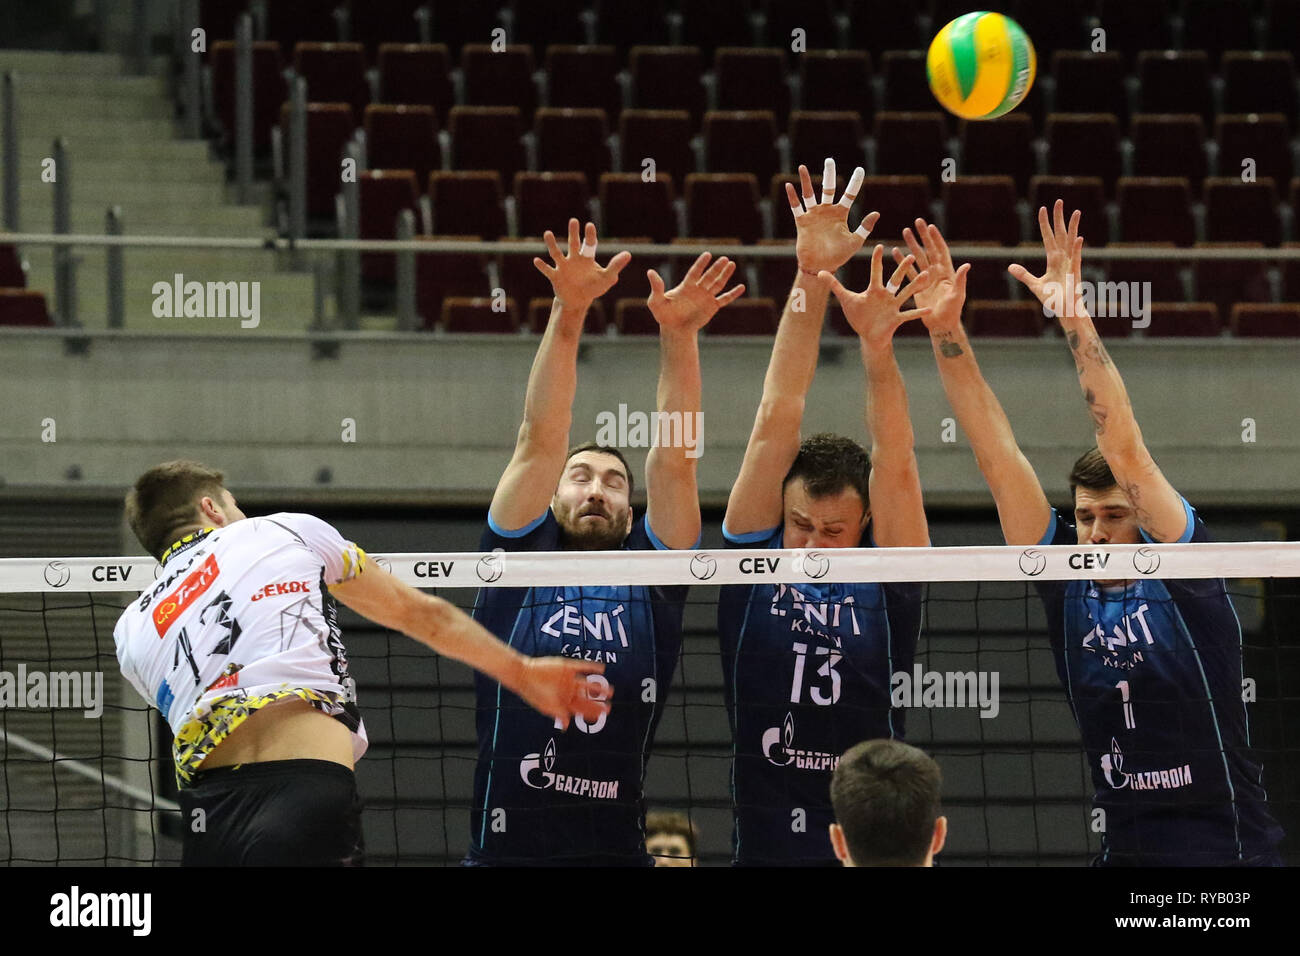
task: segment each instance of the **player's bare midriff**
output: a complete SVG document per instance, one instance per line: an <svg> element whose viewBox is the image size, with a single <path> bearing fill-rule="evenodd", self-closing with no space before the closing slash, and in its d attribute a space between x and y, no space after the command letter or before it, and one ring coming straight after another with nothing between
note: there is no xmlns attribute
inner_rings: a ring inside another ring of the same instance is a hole
<svg viewBox="0 0 1300 956"><path fill-rule="evenodd" d="M339 721L322 713L303 700L292 699L271 704L251 716L230 734L203 762L200 769L210 769L221 766L291 759L316 759L329 761L354 768L351 732Z"/></svg>

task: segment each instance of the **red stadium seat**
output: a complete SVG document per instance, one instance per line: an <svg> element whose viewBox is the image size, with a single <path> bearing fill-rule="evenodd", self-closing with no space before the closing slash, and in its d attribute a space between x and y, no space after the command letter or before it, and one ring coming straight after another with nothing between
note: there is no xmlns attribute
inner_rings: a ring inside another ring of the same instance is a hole
<svg viewBox="0 0 1300 956"><path fill-rule="evenodd" d="M749 290L746 295L755 294L767 297L783 304L790 293L797 270L792 233L790 238L761 239L757 245L765 247L784 247L787 254L779 257L765 257L756 259L754 271L757 279L757 287Z"/></svg>
<svg viewBox="0 0 1300 956"><path fill-rule="evenodd" d="M864 123L870 124L874 115L874 95L871 84L871 57L863 50L810 50L800 56L801 100L803 110L824 111L854 111L861 115Z"/></svg>
<svg viewBox="0 0 1300 956"><path fill-rule="evenodd" d="M897 112L881 112L876 115L874 136L876 144L876 174L881 175L895 175L918 174L926 176L934 187L939 185L943 162L950 156L946 143L947 135L942 114L935 112L901 113Z"/></svg>
<svg viewBox="0 0 1300 956"><path fill-rule="evenodd" d="M535 298L553 298L553 289L548 279L536 269L532 259L539 257L545 262L551 264L550 256L540 238L540 232L526 239L502 239L499 243L499 253L496 257L498 279L507 296L521 302L527 302ZM555 234L563 250L567 247L567 219L556 228L554 224L547 225ZM602 235L600 245L600 252L605 253L605 243Z"/></svg>
<svg viewBox="0 0 1300 956"><path fill-rule="evenodd" d="M1201 302L1193 303L1177 303L1157 302L1150 306L1150 326L1143 331L1146 337L1220 337L1223 330L1219 307L1212 303Z"/></svg>
<svg viewBox="0 0 1300 956"><path fill-rule="evenodd" d="M752 298L746 295L721 309L704 328L704 334L711 336L775 336L779 315L775 302L769 298Z"/></svg>
<svg viewBox="0 0 1300 956"><path fill-rule="evenodd" d="M790 109L790 92L786 82L786 67L784 51L780 48L773 49L719 48L715 56L715 71L718 109L732 111L772 111L778 124L784 125Z"/></svg>
<svg viewBox="0 0 1300 956"><path fill-rule="evenodd" d="M580 46L556 45L547 49L545 62L550 106L564 108L593 108L604 109L611 122L616 121L622 109L622 91L617 81L621 63L613 46Z"/></svg>
<svg viewBox="0 0 1300 956"><path fill-rule="evenodd" d="M1060 113L1077 113L1100 112L1113 114L1122 121L1126 121L1129 111L1125 80L1126 70L1121 54L1117 52L1096 53L1078 49L1062 49L1052 56L1052 73L1056 83L1054 110Z"/></svg>
<svg viewBox="0 0 1300 956"><path fill-rule="evenodd" d="M359 238L364 239L397 239L397 220L401 210L410 209L413 213L417 211L419 191L415 174L409 169L389 169L363 172L358 176L359 199ZM367 281L393 282L395 274L396 254L363 252L361 256L362 275Z"/></svg>
<svg viewBox="0 0 1300 956"><path fill-rule="evenodd" d="M1008 176L977 176L965 175L952 182L943 184L943 201L946 213L945 224L945 236L951 243L967 240L990 240L1006 245L1015 245L1020 241L1021 235L1019 219L1016 210L1016 190L1014 180Z"/></svg>
<svg viewBox="0 0 1300 956"><path fill-rule="evenodd" d="M1286 118L1279 114L1247 114L1243 115L1220 115L1216 121L1216 138L1218 145L1218 169L1221 176L1240 178L1248 168L1256 179L1271 177L1278 183L1287 183L1293 172L1292 154Z"/></svg>
<svg viewBox="0 0 1300 956"><path fill-rule="evenodd" d="M498 50L491 44L485 43L467 43L462 50L461 65L464 76L466 105L479 106L507 106L519 109L524 123L530 123L536 104L536 92L532 77L535 70L532 49L524 44L512 44Z"/></svg>
<svg viewBox="0 0 1300 956"><path fill-rule="evenodd" d="M762 234L762 224L758 206L758 189L756 176L747 174L693 174L687 177L684 192L687 210L688 233L693 236L709 236L729 233L738 235L743 243L755 243Z"/></svg>
<svg viewBox="0 0 1300 956"><path fill-rule="evenodd" d="M442 159L433 108L426 105L399 106L372 104L366 108L364 117L367 163L371 169L409 169L413 171L418 184L425 185L432 170L441 168Z"/></svg>
<svg viewBox="0 0 1300 956"><path fill-rule="evenodd" d="M1296 75L1293 56L1287 52L1267 52L1240 50L1225 53L1222 60L1223 94L1223 112L1230 114L1269 113L1282 114L1289 125L1294 124L1297 108Z"/></svg>
<svg viewBox="0 0 1300 956"><path fill-rule="evenodd" d="M918 49L907 50L893 50L883 53L880 59L880 73L883 83L881 109L894 112L920 112L934 110L935 100L928 83L925 51Z"/></svg>
<svg viewBox="0 0 1300 956"><path fill-rule="evenodd" d="M365 76L366 66L364 47L358 43L299 42L294 50L294 67L296 72L306 79L308 99L317 102L344 102L349 104L355 116L361 116L370 99L370 88ZM276 3L273 7L284 6Z"/></svg>
<svg viewBox="0 0 1300 956"><path fill-rule="evenodd" d="M648 258L641 256L635 264L631 264L622 270L615 285L606 296L610 299L637 298L644 302L650 295L651 291L646 271L651 268L655 269L668 281L669 258ZM601 256L611 256L631 245L638 244L649 244L652 240L649 236L608 238L601 236L600 241ZM679 241L675 237L672 242Z"/></svg>
<svg viewBox="0 0 1300 956"><path fill-rule="evenodd" d="M381 100L391 104L416 104L432 106L435 112L435 121L446 122L454 102L454 93L450 77L450 62L448 48L443 44L406 44L386 43L379 46L378 63Z"/></svg>
<svg viewBox="0 0 1300 956"><path fill-rule="evenodd" d="M795 111L790 114L789 136L792 161L796 164L802 163L809 166L810 171L815 168L820 169L825 157L834 157L838 170L844 170L850 175L855 166L867 167L863 127L858 113L847 111Z"/></svg>
<svg viewBox="0 0 1300 956"><path fill-rule="evenodd" d="M694 154L690 146L692 123L689 113L681 110L625 110L620 121L621 166L623 171L641 173L645 159L653 159L659 175L667 174L680 183L686 176L696 171Z"/></svg>
<svg viewBox="0 0 1300 956"><path fill-rule="evenodd" d="M1032 122L1027 115L1014 113L992 120L961 123L961 160L959 164L961 175L1009 175L1014 179L1018 193L1023 193L1037 166L1033 150L1034 132Z"/></svg>
<svg viewBox="0 0 1300 956"><path fill-rule="evenodd" d="M569 218L578 218L582 223L591 219L588 207L589 194L586 177L580 172L539 173L521 172L515 176L514 191L520 236L540 237L548 228L558 236L564 234Z"/></svg>
<svg viewBox="0 0 1300 956"><path fill-rule="evenodd" d="M734 112L710 111L705 114L703 129L707 168L712 173L735 172L752 172L760 181L767 181L778 171L779 163L776 145L776 127L773 113L769 111L748 111Z"/></svg>
<svg viewBox="0 0 1300 956"><path fill-rule="evenodd" d="M281 105L288 96L288 87L282 75L282 63L279 45L271 42L254 42L253 47L253 137L255 154L264 154L270 149L271 130L280 115ZM233 146L235 121L235 43L222 41L212 45L211 55L213 104L224 146Z"/></svg>
<svg viewBox="0 0 1300 956"><path fill-rule="evenodd" d="M615 310L615 325L619 335L659 335L659 328L644 298L628 299L617 299Z"/></svg>
<svg viewBox="0 0 1300 956"><path fill-rule="evenodd" d="M1127 260L1123 259L1110 260L1104 263L1105 281L1112 282L1149 284L1150 296L1144 294L1144 301L1169 302L1181 302L1187 298L1181 274L1182 268L1180 261L1172 256L1166 260L1136 259ZM1142 242L1117 242L1111 244L1110 249L1119 250L1127 248L1147 250L1154 248L1175 248L1172 241L1146 241Z"/></svg>
<svg viewBox="0 0 1300 956"><path fill-rule="evenodd" d="M1092 246L1105 245L1109 239L1109 218L1106 211L1105 194L1102 180L1097 177L1077 177L1035 176L1030 180L1029 199L1030 232L1035 233L1039 207L1045 207L1050 211L1057 199L1062 199L1067 216L1077 209L1081 212L1081 231L1086 237L1087 243Z"/></svg>
<svg viewBox="0 0 1300 956"><path fill-rule="evenodd" d="M526 166L524 150L521 138L523 132L521 111L513 107L456 106L451 109L449 125L452 142L452 167L458 170L494 170L506 181L510 181L515 173Z"/></svg>
<svg viewBox="0 0 1300 956"><path fill-rule="evenodd" d="M963 319L969 334L978 337L1041 337L1046 326L1042 307L1037 301L1027 302L1015 302L980 300L971 300L964 307Z"/></svg>
<svg viewBox="0 0 1300 956"><path fill-rule="evenodd" d="M1267 302L1272 299L1272 293L1267 273L1267 261L1264 257L1263 244L1258 242L1197 242L1196 248L1220 248L1244 251L1259 250L1251 258L1245 259L1197 261L1194 266L1197 300L1214 302L1226 313L1237 302Z"/></svg>
<svg viewBox="0 0 1300 956"><path fill-rule="evenodd" d="M526 328L532 333L541 335L545 331L549 322L554 300L552 297L539 297L529 300ZM591 303L588 309L584 323L583 335L606 335L609 325L603 304L598 300Z"/></svg>
<svg viewBox="0 0 1300 956"><path fill-rule="evenodd" d="M432 232L442 234L477 234L488 240L498 239L507 232L502 201L501 179L497 173L490 171L455 172L436 171L430 175L428 189L432 207Z"/></svg>
<svg viewBox="0 0 1300 956"><path fill-rule="evenodd" d="M1134 147L1133 164L1133 175L1144 177L1158 177L1179 176L1187 178L1193 189L1198 189L1206 173L1207 164L1204 146L1204 125L1199 117L1191 114L1137 114L1131 120L1130 135Z"/></svg>
<svg viewBox="0 0 1300 956"><path fill-rule="evenodd" d="M441 318L444 299L455 296L486 296L491 292L482 257L474 254L455 252L432 252L416 254L416 280L417 312L422 318L423 329L433 329ZM449 240L480 241L482 237L475 235L416 235L418 241L445 241Z"/></svg>
<svg viewBox="0 0 1300 956"><path fill-rule="evenodd" d="M912 227L917 216L934 222L931 206L931 193L928 180L922 176L869 176L864 179L859 197L854 206L858 219L873 211L879 212L880 216L867 244L896 242L901 241L903 229ZM850 226L856 227L855 217L850 214Z"/></svg>
<svg viewBox="0 0 1300 956"><path fill-rule="evenodd" d="M512 334L519 332L519 317L515 300L510 298L505 299L503 311L496 306L497 300L492 297L451 297L443 301L441 321L442 330L447 333L479 333Z"/></svg>
<svg viewBox="0 0 1300 956"><path fill-rule="evenodd" d="M0 326L22 326L47 327L54 325L48 313L44 294L34 290L11 288L0 288Z"/></svg>
<svg viewBox="0 0 1300 956"><path fill-rule="evenodd" d="M580 171L592 182L596 182L601 174L611 170L611 159L608 144L608 132L604 111L599 109L542 108L537 111L535 125L538 168L550 171Z"/></svg>
<svg viewBox="0 0 1300 956"><path fill-rule="evenodd" d="M1195 233L1188 181L1180 178L1120 178L1117 190L1120 221L1120 236L1126 241L1172 241L1178 245L1190 245L1195 239Z"/></svg>
<svg viewBox="0 0 1300 956"><path fill-rule="evenodd" d="M675 195L672 177L661 174L653 181L645 182L638 173L603 174L600 179L601 232L610 235L644 235L659 243L665 243L678 234L677 218L673 208Z"/></svg>
<svg viewBox="0 0 1300 956"><path fill-rule="evenodd" d="M25 288L27 284L25 271L23 270L21 260L16 246L9 244L0 244L0 288Z"/></svg>
<svg viewBox="0 0 1300 956"><path fill-rule="evenodd" d="M1232 307L1230 323L1233 334L1240 337L1277 337L1300 338L1300 304L1285 303L1283 304L1239 304Z"/></svg>
<svg viewBox="0 0 1300 956"><path fill-rule="evenodd" d="M1281 232L1277 193L1272 179L1265 177L1257 182L1245 183L1235 177L1206 179L1204 188L1206 239L1218 242L1254 241L1272 246L1280 242Z"/></svg>
<svg viewBox="0 0 1300 956"><path fill-rule="evenodd" d="M1185 49L1204 50L1214 63L1228 50L1248 50L1255 47L1254 24L1257 0L1215 0L1212 4L1192 2L1184 4L1182 12L1183 26L1182 45Z"/></svg>
<svg viewBox="0 0 1300 956"><path fill-rule="evenodd" d="M629 66L634 92L633 101L636 107L643 109L672 110L684 110L690 115L693 126L698 126L705 105L704 88L700 81L704 71L702 54L698 47L664 47L634 46L629 55Z"/></svg>
<svg viewBox="0 0 1300 956"><path fill-rule="evenodd" d="M1139 111L1149 113L1196 113L1208 124L1213 117L1209 60L1204 50L1147 50L1138 55Z"/></svg>
<svg viewBox="0 0 1300 956"><path fill-rule="evenodd" d="M313 103L307 103L306 132L307 139L306 157L307 215L314 219L333 219L335 215L335 197L341 190L340 171L341 156L346 145L353 137L356 127L351 108L345 103ZM287 137L290 115L289 102L282 104L280 127Z"/></svg>
<svg viewBox="0 0 1300 956"><path fill-rule="evenodd" d="M1048 147L1048 172L1054 176L1095 176L1100 178L1108 195L1113 191L1121 170L1119 125L1115 116L1107 114L1069 114L1053 113L1047 118L1046 135Z"/></svg>

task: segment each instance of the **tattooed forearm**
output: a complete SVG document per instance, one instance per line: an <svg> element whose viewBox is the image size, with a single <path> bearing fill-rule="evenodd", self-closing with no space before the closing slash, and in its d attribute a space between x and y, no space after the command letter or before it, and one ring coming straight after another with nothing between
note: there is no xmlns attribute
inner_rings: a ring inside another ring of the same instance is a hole
<svg viewBox="0 0 1300 956"><path fill-rule="evenodd" d="M960 345L954 341L951 333L942 333L939 337L939 346L940 354L945 358L953 358L963 355L964 351Z"/></svg>
<svg viewBox="0 0 1300 956"><path fill-rule="evenodd" d="M1096 434L1101 435L1104 431L1108 413L1106 407L1099 404L1095 392L1090 388L1086 388L1084 397L1093 421Z"/></svg>
<svg viewBox="0 0 1300 956"><path fill-rule="evenodd" d="M1141 489L1137 482L1131 481L1126 483L1121 481L1118 485L1128 498L1134 509L1134 515L1140 527L1149 529L1151 521L1151 514L1141 506Z"/></svg>
<svg viewBox="0 0 1300 956"><path fill-rule="evenodd" d="M1067 332L1067 343L1072 351L1077 351L1079 344L1079 334L1074 331Z"/></svg>

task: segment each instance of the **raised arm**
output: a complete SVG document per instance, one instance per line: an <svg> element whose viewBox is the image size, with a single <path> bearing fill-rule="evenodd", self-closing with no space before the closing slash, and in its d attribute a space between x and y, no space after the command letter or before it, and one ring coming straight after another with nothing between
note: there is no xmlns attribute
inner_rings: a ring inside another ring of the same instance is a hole
<svg viewBox="0 0 1300 956"><path fill-rule="evenodd" d="M666 292L664 281L654 269L647 272L652 291L647 303L660 329L661 362L657 393L657 409L661 413L659 441L653 445L647 459L647 523L657 538L671 549L693 548L699 540L701 527L697 480L697 464L703 449L702 390L698 343L699 330L721 309L744 293L743 284L721 292L735 270L735 263L723 256L709 267L710 253L701 253L678 287Z"/></svg>
<svg viewBox="0 0 1300 956"><path fill-rule="evenodd" d="M822 324L830 286L820 273L836 271L859 250L880 215L872 211L853 232L847 226L849 208L855 200L864 175L860 167L855 170L841 200L835 204L835 166L832 159L825 160L821 201L817 203L807 166L799 166L803 202L789 183L786 192L796 224L798 273L783 310L765 378L762 397L740 472L728 501L723 530L735 536L774 528L782 518L782 482L798 452L805 399L813 379L819 353Z"/></svg>
<svg viewBox="0 0 1300 956"><path fill-rule="evenodd" d="M1077 234L1081 212L1074 211L1067 227L1062 200L1056 202L1051 223L1046 207L1040 207L1038 219L1047 257L1046 272L1038 278L1016 263L1008 271L1028 287L1059 320L1075 360L1080 386L1096 431L1098 447L1120 486L1129 499L1139 524L1155 541L1178 541L1187 530L1187 517L1181 497L1159 469L1145 444L1121 376L1109 356L1080 296L1083 238Z"/></svg>
<svg viewBox="0 0 1300 956"><path fill-rule="evenodd" d="M330 586L331 593L349 607L378 624L402 632L443 655L463 662L495 679L541 713L560 721L565 728L573 714L592 722L608 711L609 704L588 697L586 674L602 673L605 665L557 657L530 658L509 647L449 602L412 588L371 562L364 573ZM608 698L610 689L602 691Z"/></svg>
<svg viewBox="0 0 1300 956"><path fill-rule="evenodd" d="M978 465L994 497L1006 543L1023 546L1040 542L1050 519L1051 508L1031 464L1021 452L1003 408L982 375L961 322L969 263L954 270L950 252L938 228L917 218L915 235L909 228L903 235L917 265L928 271L932 279L929 288L917 294L916 305L930 307L930 314L925 318L943 387L959 424L970 442ZM903 252L894 250L895 261L903 261Z"/></svg>
<svg viewBox="0 0 1300 956"><path fill-rule="evenodd" d="M550 230L543 236L555 266L548 266L539 257L533 260L535 267L550 280L555 294L551 314L528 378L523 422L520 427L514 453L494 492L489 514L495 526L513 532L546 513L564 464L571 424L572 406L576 391L578 345L586 313L591 303L615 284L619 273L632 256L622 251L603 268L595 264L596 232L594 224L587 223L585 236L580 245L578 219L569 220L567 255L563 253Z"/></svg>
<svg viewBox="0 0 1300 956"><path fill-rule="evenodd" d="M925 287L930 278L925 272L900 291L912 257L903 259L886 286L883 282L884 247L878 244L873 251L869 287L862 293L850 293L829 272L824 274L860 341L861 354L867 377L866 419L872 438L869 496L875 544L886 547L925 547L929 540L905 387L893 350L893 335L903 322L928 315L927 308L900 311L904 302Z"/></svg>

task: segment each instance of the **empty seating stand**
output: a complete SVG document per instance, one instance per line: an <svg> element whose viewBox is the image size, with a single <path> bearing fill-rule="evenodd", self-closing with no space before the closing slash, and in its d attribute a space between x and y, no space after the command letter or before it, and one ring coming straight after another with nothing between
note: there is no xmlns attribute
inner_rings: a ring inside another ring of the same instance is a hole
<svg viewBox="0 0 1300 956"><path fill-rule="evenodd" d="M441 319L443 302L450 297L478 297L490 295L490 290L482 256L460 252L429 252L416 255L416 278L417 310L425 329L434 329ZM480 241L483 237L476 235L431 235L415 237L424 241Z"/></svg>
<svg viewBox="0 0 1300 956"><path fill-rule="evenodd" d="M494 297L451 297L443 301L441 319L441 330L450 334L518 334L520 326L517 304L513 298L505 298L502 309Z"/></svg>
<svg viewBox="0 0 1300 956"><path fill-rule="evenodd" d="M432 210L432 232L442 234L476 234L487 240L498 239L506 233L506 227L501 180L497 173L490 171L476 171L462 172L436 171L430 175L428 189Z"/></svg>

